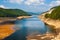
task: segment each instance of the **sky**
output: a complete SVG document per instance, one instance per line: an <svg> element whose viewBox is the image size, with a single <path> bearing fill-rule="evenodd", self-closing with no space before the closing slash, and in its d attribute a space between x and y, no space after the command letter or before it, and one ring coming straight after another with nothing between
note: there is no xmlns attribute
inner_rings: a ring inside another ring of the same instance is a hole
<svg viewBox="0 0 60 40"><path fill-rule="evenodd" d="M0 7L3 8L11 9L9 8L14 9L19 9L29 12L44 12L55 6L56 6L60 5L60 0L0 0Z"/></svg>

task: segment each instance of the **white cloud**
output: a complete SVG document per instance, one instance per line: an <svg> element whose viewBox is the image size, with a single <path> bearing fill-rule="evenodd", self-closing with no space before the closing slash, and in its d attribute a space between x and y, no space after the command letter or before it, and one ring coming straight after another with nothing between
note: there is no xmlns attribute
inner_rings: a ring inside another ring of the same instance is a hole
<svg viewBox="0 0 60 40"><path fill-rule="evenodd" d="M8 9L10 8L3 5L0 5L0 8Z"/></svg>
<svg viewBox="0 0 60 40"><path fill-rule="evenodd" d="M0 8L7 8L3 5L0 5Z"/></svg>
<svg viewBox="0 0 60 40"><path fill-rule="evenodd" d="M44 4L44 1L46 0L6 0L5 2L15 3L19 4L23 3L27 5L40 5Z"/></svg>
<svg viewBox="0 0 60 40"><path fill-rule="evenodd" d="M10 3L15 3L19 4L23 2L25 0L9 0Z"/></svg>
<svg viewBox="0 0 60 40"><path fill-rule="evenodd" d="M32 5L30 4L34 5L37 5L44 4L44 0L26 0L25 3L27 5Z"/></svg>
<svg viewBox="0 0 60 40"><path fill-rule="evenodd" d="M56 0L58 1L52 1L50 4L51 8L52 7L60 5L60 0Z"/></svg>

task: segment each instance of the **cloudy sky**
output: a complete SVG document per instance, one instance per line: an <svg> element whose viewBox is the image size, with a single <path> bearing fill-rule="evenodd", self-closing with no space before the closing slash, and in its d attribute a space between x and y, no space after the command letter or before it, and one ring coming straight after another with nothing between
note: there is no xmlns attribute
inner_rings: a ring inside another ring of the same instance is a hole
<svg viewBox="0 0 60 40"><path fill-rule="evenodd" d="M0 0L0 7L4 8L8 8L17 9L15 8L20 9L30 12L41 12L49 10L50 8L56 6L60 5L60 0Z"/></svg>

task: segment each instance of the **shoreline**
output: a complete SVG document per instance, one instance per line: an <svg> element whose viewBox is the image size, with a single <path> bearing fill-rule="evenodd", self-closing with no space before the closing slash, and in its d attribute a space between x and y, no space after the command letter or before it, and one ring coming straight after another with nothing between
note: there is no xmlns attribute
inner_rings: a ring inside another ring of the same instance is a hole
<svg viewBox="0 0 60 40"><path fill-rule="evenodd" d="M60 27L59 23L60 25L60 20L54 20L49 18L45 18L43 14L37 17L45 23L45 24L52 25L57 29L58 28L60 28ZM42 15L43 15L43 16L42 17Z"/></svg>
<svg viewBox="0 0 60 40"><path fill-rule="evenodd" d="M0 40L1 40L7 37L12 34L17 30L19 30L19 28L16 28L14 22L17 20L21 20L23 18L30 18L32 16L22 16L18 17L18 18L19 19L15 18L4 17L6 18L2 17L0 17ZM20 17L21 17L21 18L20 19Z"/></svg>
<svg viewBox="0 0 60 40"><path fill-rule="evenodd" d="M11 17L0 17L0 25L5 24L6 24L9 23L7 24L13 23L17 20L20 20L24 18L29 18L33 16L20 16L15 18Z"/></svg>
<svg viewBox="0 0 60 40"><path fill-rule="evenodd" d="M50 30L51 28L53 32L52 33L54 32L55 33L57 34L53 36L56 36L52 39L55 40L60 40L60 20L55 20L48 18L43 17L45 16L45 14L41 14L41 15L37 17L42 21L47 25L48 25L49 28L50 26Z"/></svg>

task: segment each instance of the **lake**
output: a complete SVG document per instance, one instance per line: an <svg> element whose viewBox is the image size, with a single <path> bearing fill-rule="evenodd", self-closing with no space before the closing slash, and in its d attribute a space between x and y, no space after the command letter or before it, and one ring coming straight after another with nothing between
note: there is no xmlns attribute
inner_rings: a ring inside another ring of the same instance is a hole
<svg viewBox="0 0 60 40"><path fill-rule="evenodd" d="M49 30L47 26L38 18L38 15L32 15L32 17L30 18L25 18L21 20L16 20L15 23L15 27L20 29L18 30L14 33L8 37L3 40L26 40L26 37L29 35L33 35L31 36L39 34L44 34Z"/></svg>

